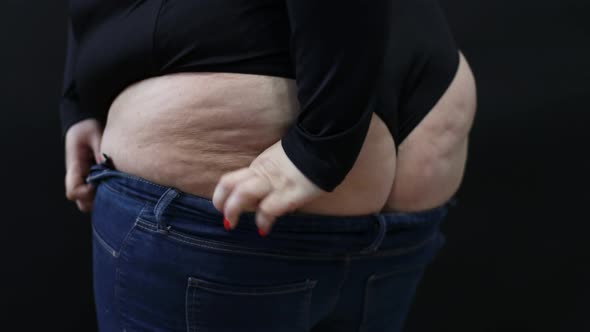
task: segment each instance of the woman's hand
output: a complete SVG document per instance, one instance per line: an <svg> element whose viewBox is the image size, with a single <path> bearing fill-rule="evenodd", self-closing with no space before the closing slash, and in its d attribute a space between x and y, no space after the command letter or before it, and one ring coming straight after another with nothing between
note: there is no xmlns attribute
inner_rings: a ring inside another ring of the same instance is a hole
<svg viewBox="0 0 590 332"><path fill-rule="evenodd" d="M264 234L268 234L276 218L287 213L293 212L298 208L327 192L321 189L304 176L285 154L280 140L263 152L251 163L249 167L240 169L224 174L221 178L215 189L212 200L215 207L224 214L232 229L236 226L241 213L247 211L256 212L256 225Z"/></svg>
<svg viewBox="0 0 590 332"><path fill-rule="evenodd" d="M100 147L102 136L102 129L100 123L95 119L85 119L71 126L66 133L65 140L65 162L66 166L65 187L66 198L72 201L76 201L78 208L81 212L89 212L92 208L95 191L93 185L85 183L85 178L88 174L90 169L92 158L99 164L101 159L100 152Z"/></svg>

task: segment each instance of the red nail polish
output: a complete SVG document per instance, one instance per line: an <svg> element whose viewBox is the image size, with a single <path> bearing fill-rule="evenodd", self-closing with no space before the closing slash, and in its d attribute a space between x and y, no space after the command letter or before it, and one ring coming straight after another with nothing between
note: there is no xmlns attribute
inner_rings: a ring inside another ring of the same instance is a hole
<svg viewBox="0 0 590 332"><path fill-rule="evenodd" d="M265 237L267 235L260 229L258 229L258 233L261 237Z"/></svg>
<svg viewBox="0 0 590 332"><path fill-rule="evenodd" d="M224 225L225 230L229 231L231 228L229 221L224 217L223 223Z"/></svg>

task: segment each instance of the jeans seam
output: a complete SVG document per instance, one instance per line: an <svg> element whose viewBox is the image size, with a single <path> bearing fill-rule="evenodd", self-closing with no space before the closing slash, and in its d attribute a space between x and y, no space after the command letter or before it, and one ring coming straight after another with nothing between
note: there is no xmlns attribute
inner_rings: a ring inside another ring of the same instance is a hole
<svg viewBox="0 0 590 332"><path fill-rule="evenodd" d="M248 291L234 291L227 289L223 289L223 285L220 285L220 288L208 287L206 281L201 282L199 279L190 277L189 280L189 287L195 288L199 288L203 289L220 294L237 295L262 296L271 295L287 294L300 292L305 290L312 289L316 286L318 280L312 279L308 279L304 282L299 282L292 284L288 284L284 286L282 290L270 291L264 291L264 286L257 288L256 286L252 286L251 289L259 291L246 292Z"/></svg>
<svg viewBox="0 0 590 332"><path fill-rule="evenodd" d="M185 315L187 332L191 332L192 331L190 322L193 320L192 313L193 312L191 305L189 307L189 303L194 303L194 299L193 290L190 284L190 278L189 276L187 283L187 285L185 289ZM189 296L191 296L191 300L189 300Z"/></svg>
<svg viewBox="0 0 590 332"><path fill-rule="evenodd" d="M337 287L337 297L336 295L333 302L330 306L330 310L328 312L327 317L331 314L333 310L336 306L340 298L341 298L342 292L343 287L350 273L350 256L346 255L344 263L344 267L343 276L338 286Z"/></svg>
<svg viewBox="0 0 590 332"><path fill-rule="evenodd" d="M101 186L103 186L109 190L110 191L118 195L120 195L135 202L146 204L146 201L139 198L135 195L131 195L128 193L120 191L116 189L112 186L110 185L106 182L101 182Z"/></svg>
<svg viewBox="0 0 590 332"><path fill-rule="evenodd" d="M176 231L170 230L167 236L175 240L186 244L216 251L227 252L244 255L268 256L289 259L318 260L349 260L364 259L370 257L381 257L396 256L406 254L418 250L433 241L439 235L437 233L423 241L413 246L388 250L377 251L368 255L356 253L330 254L299 255L296 253L289 254L281 253L272 253L260 251L255 251L259 249L236 245L209 241L201 239L197 240ZM137 227L147 231L157 233L157 228L150 221L137 217Z"/></svg>
<svg viewBox="0 0 590 332"><path fill-rule="evenodd" d="M195 301L196 295L196 289L192 288L194 289L191 289L192 295L192 303L196 302ZM194 311L192 311L193 322L195 319L196 321L196 315ZM194 331L197 332L197 324L194 324Z"/></svg>
<svg viewBox="0 0 590 332"><path fill-rule="evenodd" d="M367 329L366 324L367 326L367 320L368 312L367 314L368 308L368 293L369 283L374 274L371 274L367 280L365 284L363 298L363 305L362 318L359 324L358 332L363 332Z"/></svg>
<svg viewBox="0 0 590 332"><path fill-rule="evenodd" d="M415 245L407 247L401 248L388 249L375 252L368 255L366 254L352 254L350 258L354 260L359 259L363 259L369 257L382 257L397 256L409 253L418 250L427 245L438 237L438 231L425 240Z"/></svg>
<svg viewBox="0 0 590 332"><path fill-rule="evenodd" d="M314 279L307 279L303 282L293 283L297 287L278 292L264 292L260 293L252 292L242 292L226 291L208 288L203 286L203 283L199 283L200 279L189 277L185 293L185 311L187 330L188 332L199 331L197 324L193 324L197 319L195 310L191 307L195 302L197 291L200 289L206 290L221 294L255 296L263 296L298 293L303 293L303 299L306 310L305 324L308 330L311 320L311 302L313 291L318 281ZM204 281L205 284L208 281Z"/></svg>
<svg viewBox="0 0 590 332"><path fill-rule="evenodd" d="M305 255L289 254L271 253L259 251L253 251L258 249L222 243L218 243L204 240L186 240L181 237L188 237L172 230L166 236L176 241L184 243L189 245L221 252L227 252L235 254L275 257L283 259L304 260L328 260L337 261L346 259L345 254L331 254ZM157 230L150 226L148 221L139 218L138 220L137 227L153 233L157 233ZM233 249L227 247L235 247Z"/></svg>
<svg viewBox="0 0 590 332"><path fill-rule="evenodd" d="M100 245L110 254L115 258L119 257L119 252L117 251L105 241L101 235L99 234L94 225L92 225L92 231Z"/></svg>
<svg viewBox="0 0 590 332"><path fill-rule="evenodd" d="M127 196L122 192L116 189L107 183L104 183L103 181L102 185L108 189L108 190L123 196Z"/></svg>
<svg viewBox="0 0 590 332"><path fill-rule="evenodd" d="M121 300L119 296L120 290L120 286L121 263L121 259L117 259L115 262L115 287L114 291L116 315L119 324L123 329L125 331L126 324L124 318L127 315L121 310L122 308L120 304ZM119 258L126 247L130 236L134 233L138 226L137 222L142 213L146 208L147 204L145 201L137 216L134 223L131 228L127 233L124 238L121 244L119 251Z"/></svg>
<svg viewBox="0 0 590 332"><path fill-rule="evenodd" d="M114 293L114 301L115 303L113 304L115 311L116 320L118 321L118 325L123 328L123 314L120 309L120 302L119 298L120 288L120 272L119 261L118 259L115 263L115 281L113 293Z"/></svg>

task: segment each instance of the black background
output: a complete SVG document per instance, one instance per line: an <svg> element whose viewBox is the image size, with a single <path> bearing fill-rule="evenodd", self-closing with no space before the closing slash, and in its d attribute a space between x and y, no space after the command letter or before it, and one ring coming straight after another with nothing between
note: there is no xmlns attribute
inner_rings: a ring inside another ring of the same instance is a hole
<svg viewBox="0 0 590 332"><path fill-rule="evenodd" d="M590 331L590 243L585 225L590 221L585 206L590 203L588 172L589 115L590 79L590 3L586 0L497 0L491 1L441 0L457 40L474 69L479 89L479 107L472 135L466 177L459 193L460 205L450 214L445 226L447 245L427 272L408 320L407 331ZM95 325L92 297L89 215L78 212L75 203L65 200L64 183L64 148L60 139L57 103L61 84L65 46L66 1L38 1L3 0L0 9L0 45L1 177L2 183L0 231L2 247L2 288L0 321L4 324L15 322L20 327L15 330L94 331Z"/></svg>

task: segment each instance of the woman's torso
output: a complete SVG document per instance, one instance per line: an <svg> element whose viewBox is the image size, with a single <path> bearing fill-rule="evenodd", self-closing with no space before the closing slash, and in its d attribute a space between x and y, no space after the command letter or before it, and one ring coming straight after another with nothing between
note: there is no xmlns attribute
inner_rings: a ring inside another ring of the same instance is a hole
<svg viewBox="0 0 590 332"><path fill-rule="evenodd" d="M219 73L188 73L171 75L147 80L131 86L117 98L110 109L102 140L101 151L112 157L113 163L117 169L140 176L158 183L175 187L183 191L211 199L215 185L224 173L247 166L268 147L281 139L288 127L294 121L298 108L295 83L289 79L265 76ZM393 142L383 123L374 116L367 140L355 166L343 184L326 196L298 210L302 212L333 214L352 214L370 210L380 210L384 204L392 184L395 170L395 150Z"/></svg>
<svg viewBox="0 0 590 332"><path fill-rule="evenodd" d="M259 154L282 137L299 112L295 82L289 56L288 27L283 1L241 1L228 3L213 1L150 0L143 2L78 2L74 22L81 41L77 67L78 86L83 107L93 113L108 109L101 151L111 156L117 169L209 199L222 174L248 165ZM397 15L392 26L390 80L393 104L400 104L400 109L377 109L372 119L366 140L354 166L342 184L332 192L300 208L300 212L336 215L354 215L393 210L420 210L440 205L453 195L461 181L466 155L466 138L474 110L475 89L470 71L463 58L455 74L455 51L439 9L434 7L435 0L401 0L395 3ZM435 107L402 143L398 152L390 130L394 124L391 115L399 111L400 121L413 115L408 110L419 108L422 98ZM446 92L441 83L449 84L456 77ZM436 105L429 99L442 97ZM436 88L427 84L437 81Z"/></svg>
<svg viewBox="0 0 590 332"><path fill-rule="evenodd" d="M297 114L296 86L293 80L267 76L221 73L181 73L144 80L131 86L118 96L109 111L100 150L111 156L116 169L165 185L176 187L182 191L211 199L215 185L224 173L248 166L260 153L280 139ZM467 132L472 120L474 108L469 100L474 92L473 77L463 58L452 84L436 106L401 145L397 156L393 139L384 122L374 113L364 145L354 166L342 184L332 192L298 209L299 212L334 215L358 215L382 211L427 209L444 203L455 193L461 181L465 162ZM433 140L435 136L444 138L439 147L435 144L423 145Z"/></svg>

